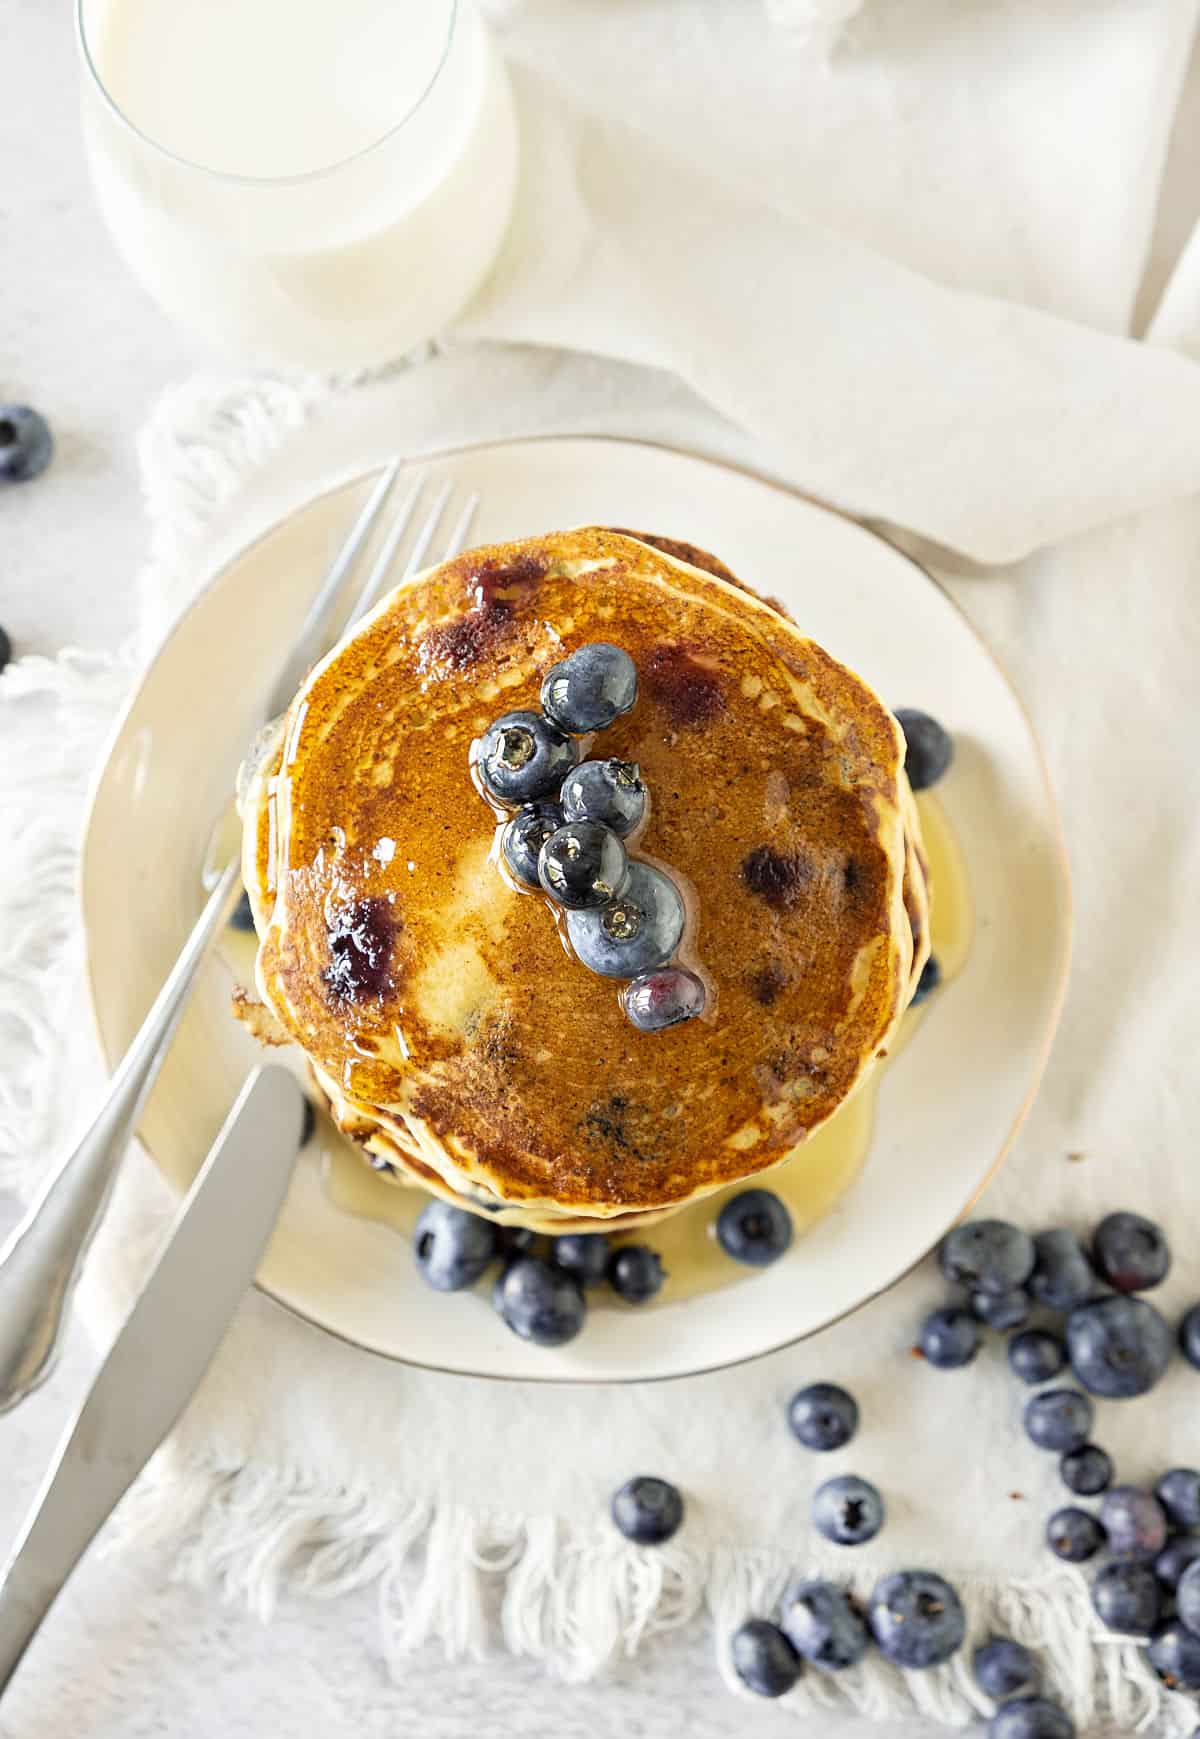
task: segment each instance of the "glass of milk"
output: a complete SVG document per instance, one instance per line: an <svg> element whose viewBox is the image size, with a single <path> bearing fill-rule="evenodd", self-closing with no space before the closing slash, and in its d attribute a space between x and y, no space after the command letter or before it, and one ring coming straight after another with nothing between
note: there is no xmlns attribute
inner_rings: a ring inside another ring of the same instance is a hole
<svg viewBox="0 0 1200 1739"><path fill-rule="evenodd" d="M398 356L444 328L467 302L494 260L509 221L518 167L516 127L506 72L470 0L77 0L85 137L99 203L118 245L137 276L166 310L191 328L252 360L316 368L354 368Z"/></svg>

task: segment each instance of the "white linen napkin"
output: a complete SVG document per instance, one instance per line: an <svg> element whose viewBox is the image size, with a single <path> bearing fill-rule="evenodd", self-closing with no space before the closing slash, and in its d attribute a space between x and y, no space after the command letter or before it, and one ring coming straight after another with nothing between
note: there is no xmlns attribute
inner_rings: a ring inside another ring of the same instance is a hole
<svg viewBox="0 0 1200 1739"><path fill-rule="evenodd" d="M533 1L504 15L519 76L527 178L507 258L444 358L363 387L273 381L186 388L164 404L143 445L153 558L144 580L148 624L168 621L213 560L327 476L395 449L512 432L618 428L726 453L979 560L1027 559L954 591L1013 672L1040 726L1062 802L1077 874L1079 952L1063 1032L1031 1121L987 1202L1029 1224L1087 1222L1112 1205L1140 1204L1168 1222L1178 1250L1166 1308L1199 1298L1188 1068L1200 1031L1187 947L1200 861L1200 824L1179 795L1193 790L1196 506L1179 500L1200 482L1200 372L1183 355L1200 328L1191 258L1167 297L1156 348L1121 340L1135 295L1194 1L1118 0L1092 7L871 0L828 68L792 52L744 7ZM567 1393L432 1376L354 1354L251 1296L203 1389L142 1493L142 1522L180 1531L179 1570L268 1608L282 1585L323 1593L378 1581L390 1657L433 1635L457 1650L484 1646L483 1584L504 1579L503 1641L578 1676L709 1604L721 1638L748 1612L766 1611L790 1567L832 1572L866 1588L883 1567L931 1562L959 1582L977 1627L993 1625L1045 1648L1048 1678L1081 1722L1189 1734L1195 1707L1162 1691L1132 1645L1096 1630L1079 1573L1048 1564L1039 1529L1057 1498L1055 1467L1025 1444L996 1352L954 1377L911 1364L912 1325L941 1288L927 1271L823 1336L745 1369L657 1388ZM0 1150L16 1155L59 1133L36 1064L83 1052L63 913L88 736L122 684L119 671L87 681L78 663L20 665L0 678L0 730L15 744L0 793L14 844L0 868L0 1017L14 1065L0 1088ZM901 1676L875 1659L836 1680L809 1673L790 1699L799 1711L844 1700L871 1714L913 1707L959 1723L985 1707L965 1665ZM133 1154L88 1279L87 1302L101 1333L135 1287L165 1204L151 1167ZM1195 1458L1196 1376L1180 1367L1144 1407L1104 1407L1097 1430L1131 1480ZM851 1562L807 1532L807 1499L814 1480L853 1467L886 1490L889 1526ZM659 1554L627 1547L604 1519L608 1491L635 1469L673 1477L689 1495L688 1529ZM815 1465L789 1441L780 1410L794 1386L822 1377L858 1393L867 1423L853 1450ZM23 887L55 865L38 918L12 922ZM503 348L513 338L594 355ZM59 798L52 813L37 807L49 771Z"/></svg>

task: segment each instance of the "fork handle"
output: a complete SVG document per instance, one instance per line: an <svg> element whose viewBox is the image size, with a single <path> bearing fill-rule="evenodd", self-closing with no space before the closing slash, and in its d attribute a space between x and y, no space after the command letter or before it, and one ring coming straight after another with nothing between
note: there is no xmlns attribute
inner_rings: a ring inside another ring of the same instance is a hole
<svg viewBox="0 0 1200 1739"><path fill-rule="evenodd" d="M0 1413L27 1396L49 1374L59 1348L67 1304L120 1159L133 1132L209 944L228 917L241 877L237 859L224 870L160 991L118 1067L88 1131L52 1172L0 1253Z"/></svg>

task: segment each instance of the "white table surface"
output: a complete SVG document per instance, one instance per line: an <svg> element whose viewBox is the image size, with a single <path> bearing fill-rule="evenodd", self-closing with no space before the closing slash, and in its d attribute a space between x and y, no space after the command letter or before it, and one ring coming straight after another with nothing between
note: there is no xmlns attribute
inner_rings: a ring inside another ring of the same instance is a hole
<svg viewBox="0 0 1200 1739"><path fill-rule="evenodd" d="M547 1678L536 1664L497 1655L482 1663L446 1663L434 1649L413 1658L400 1685L388 1681L375 1644L375 1606L369 1593L324 1605L287 1601L270 1626L169 1582L170 1550L105 1552L103 1538L89 1555L44 1628L0 1707L0 1739L75 1733L94 1739L310 1739L365 1739L418 1731L428 1739L547 1735L573 1739L620 1733L626 1739L802 1734L822 1739L931 1739L924 1723L870 1727L825 1716L804 1723L780 1708L730 1700L716 1675L706 1624L649 1648L601 1684L567 1688ZM134 443L146 410L165 386L211 360L171 326L130 279L110 244L91 199L77 129L73 35L68 0L0 0L0 399L32 401L50 418L59 443L56 464L37 484L0 495L0 618L20 652L53 652L64 645L115 647L132 626L135 576L145 552ZM0 1419L0 1553L6 1551L92 1358L77 1332L53 1381L17 1413ZM1150 280L1159 283L1194 208L1200 133L1195 67ZM0 1229L11 1219L11 1205L0 1200Z"/></svg>

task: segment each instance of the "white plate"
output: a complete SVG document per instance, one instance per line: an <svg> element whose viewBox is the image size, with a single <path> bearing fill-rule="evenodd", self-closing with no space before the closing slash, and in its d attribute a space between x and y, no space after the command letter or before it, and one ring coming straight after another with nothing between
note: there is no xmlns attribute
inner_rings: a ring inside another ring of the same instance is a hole
<svg viewBox="0 0 1200 1739"><path fill-rule="evenodd" d="M621 1381L674 1376L744 1360L819 1329L881 1291L914 1264L976 1197L1005 1153L1037 1087L1060 1007L1069 948L1069 893L1056 809L1029 720L995 663L949 598L910 560L854 523L753 476L665 448L608 439L552 439L483 446L434 458L430 469L482 494L478 541L494 541L592 521L641 527L708 546L763 592L780 597L811 636L863 674L888 701L927 708L954 732L958 757L939 794L966 857L977 926L965 969L937 1000L883 1080L868 1163L840 1205L772 1268L720 1293L636 1311L594 1311L582 1336L559 1351L531 1347L512 1337L479 1297L433 1295L416 1274L407 1242L390 1228L339 1212L325 1197L315 1160L303 1159L258 1278L264 1289L309 1321L377 1353L434 1368L506 1377ZM289 622L293 624L370 483L358 478L335 486L268 532L217 573L165 642L119 724L95 791L83 854L82 895L96 1020L110 1062L126 1046L198 910L205 838L228 793ZM186 1187L258 1050L229 1015L230 969L210 959L142 1121L142 1138L172 1184Z"/></svg>

